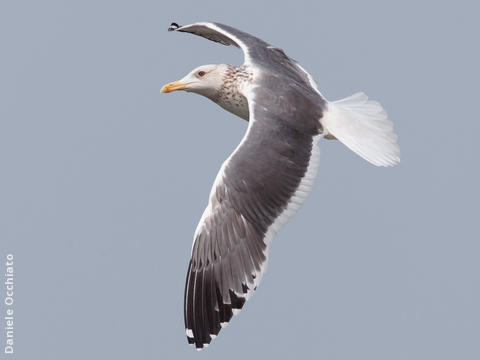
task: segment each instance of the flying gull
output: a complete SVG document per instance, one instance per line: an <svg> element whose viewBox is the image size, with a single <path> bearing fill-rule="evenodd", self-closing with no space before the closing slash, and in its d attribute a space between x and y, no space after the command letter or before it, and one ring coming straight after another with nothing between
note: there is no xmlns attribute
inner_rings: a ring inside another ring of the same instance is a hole
<svg viewBox="0 0 480 360"><path fill-rule="evenodd" d="M281 227L298 209L307 196L315 179L319 157L317 143L320 138L336 139L375 166L393 166L400 161L400 153L392 123L379 103L368 99L364 93L358 93L338 101L328 102L319 91L312 77L295 61L286 55L282 49L272 46L258 38L229 26L217 23L202 22L184 26L172 23L168 30L195 34L219 43L239 47L244 53L244 64L240 67L225 64L200 66L178 81L169 83L162 87L161 93L183 90L200 94L210 99L228 111L248 121L248 128L239 145L221 166L210 193L208 204L195 231L186 281L184 301L184 314L187 340L198 349L205 347L243 306L259 283L266 266L269 244Z"/></svg>

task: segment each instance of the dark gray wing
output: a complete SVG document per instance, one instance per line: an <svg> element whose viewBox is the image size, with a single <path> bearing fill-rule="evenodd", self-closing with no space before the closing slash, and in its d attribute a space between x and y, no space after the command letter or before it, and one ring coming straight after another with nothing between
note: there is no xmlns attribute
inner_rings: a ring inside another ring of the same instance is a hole
<svg viewBox="0 0 480 360"><path fill-rule="evenodd" d="M244 53L246 65L252 64L260 67L264 71L280 74L283 77L295 82L304 88L304 90L316 92L314 83L309 79L310 75L298 65L296 61L287 56L282 49L272 46L266 42L256 37L227 25L217 23L204 22L183 26L178 26L175 22L170 26L169 31L178 31L191 33L225 45L232 45L241 48Z"/></svg>
<svg viewBox="0 0 480 360"><path fill-rule="evenodd" d="M188 341L199 349L207 345L219 332L222 325L227 323L235 312L241 309L248 297L258 284L267 260L268 244L282 224L295 212L307 195L316 172L314 137L319 133L319 119L322 114L322 107L286 81L274 76L266 75L262 77L265 87L255 87L248 98L250 114L248 129L239 146L222 166L211 191L209 202L195 233L191 259L187 276L185 292L185 323Z"/></svg>

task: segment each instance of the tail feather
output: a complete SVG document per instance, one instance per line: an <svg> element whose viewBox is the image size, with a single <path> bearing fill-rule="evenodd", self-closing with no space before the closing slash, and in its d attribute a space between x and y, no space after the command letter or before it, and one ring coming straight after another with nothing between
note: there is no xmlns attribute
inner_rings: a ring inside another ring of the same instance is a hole
<svg viewBox="0 0 480 360"><path fill-rule="evenodd" d="M386 113L382 107L378 102L370 100L364 93L357 93L347 98L328 103L328 109L321 121L326 137L335 137L345 145L364 159L377 166L395 166L400 160L400 150L397 140L397 136L394 132L392 123L388 118Z"/></svg>

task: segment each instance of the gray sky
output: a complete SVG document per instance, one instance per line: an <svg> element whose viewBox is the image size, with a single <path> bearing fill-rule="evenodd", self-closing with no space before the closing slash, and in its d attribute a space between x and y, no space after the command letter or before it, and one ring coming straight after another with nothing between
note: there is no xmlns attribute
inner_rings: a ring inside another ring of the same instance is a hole
<svg viewBox="0 0 480 360"><path fill-rule="evenodd" d="M2 2L0 7L0 264L8 253L14 254L15 288L15 359L225 359L302 357L308 359L479 359L480 316L478 204L480 200L478 91L479 76L478 7L469 1L447 5L434 1L312 1L270 2L182 1L102 1L54 1ZM219 21L249 32L285 50L312 74L324 95L332 101L362 90L384 105L395 125L402 151L402 163L394 168L375 168L337 142L320 142L322 157L316 185L308 201L272 244L268 270L255 296L206 351L197 354L186 342L183 326L183 289L193 234L218 169L243 136L247 124L200 96L185 93L159 94L160 85L182 77L197 65L212 63L242 63L242 52L189 35L165 31L172 20L184 24L199 21ZM5 334L2 329L1 358L14 359L3 354Z"/></svg>

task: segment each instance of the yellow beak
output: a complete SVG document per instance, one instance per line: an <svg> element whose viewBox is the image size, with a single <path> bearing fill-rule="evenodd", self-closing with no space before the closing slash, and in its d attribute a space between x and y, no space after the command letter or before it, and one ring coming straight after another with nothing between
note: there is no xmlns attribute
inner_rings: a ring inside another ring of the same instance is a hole
<svg viewBox="0 0 480 360"><path fill-rule="evenodd" d="M185 89L188 84L189 83L184 83L180 81L175 81L165 85L162 87L160 92L163 93L167 93L178 90L182 90Z"/></svg>

